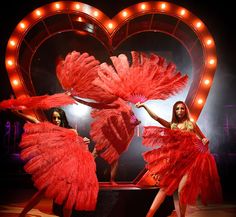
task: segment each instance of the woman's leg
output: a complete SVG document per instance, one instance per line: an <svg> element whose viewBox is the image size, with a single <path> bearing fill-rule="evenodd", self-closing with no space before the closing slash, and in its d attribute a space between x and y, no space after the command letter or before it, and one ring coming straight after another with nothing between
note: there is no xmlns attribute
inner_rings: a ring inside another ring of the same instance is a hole
<svg viewBox="0 0 236 217"><path fill-rule="evenodd" d="M92 156L93 154L94 159L96 159L98 155L98 153L95 147L94 148L92 152Z"/></svg>
<svg viewBox="0 0 236 217"><path fill-rule="evenodd" d="M26 205L20 214L19 217L25 217L25 216L32 208L38 204L44 195L45 190L41 190L41 191L36 192L30 200Z"/></svg>
<svg viewBox="0 0 236 217"><path fill-rule="evenodd" d="M112 183L115 183L115 178L117 173L118 165L118 160L114 161L111 165L111 169L110 180Z"/></svg>
<svg viewBox="0 0 236 217"><path fill-rule="evenodd" d="M72 209L68 209L64 207L63 208L63 217L70 217L72 212Z"/></svg>
<svg viewBox="0 0 236 217"><path fill-rule="evenodd" d="M187 205L186 204L182 204L181 201L181 193L183 192L181 192L183 188L186 183L187 179L187 175L184 175L179 184L178 192L179 198L179 205L180 213L180 217L185 217Z"/></svg>
<svg viewBox="0 0 236 217"><path fill-rule="evenodd" d="M161 188L158 192L152 203L152 204L146 216L147 217L153 217L156 211L160 206L165 199L166 198L166 194L164 190L164 189Z"/></svg>

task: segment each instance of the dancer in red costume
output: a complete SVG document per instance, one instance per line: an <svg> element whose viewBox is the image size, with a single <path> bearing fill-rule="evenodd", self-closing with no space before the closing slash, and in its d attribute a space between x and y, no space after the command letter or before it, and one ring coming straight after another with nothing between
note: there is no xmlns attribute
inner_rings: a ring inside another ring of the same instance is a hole
<svg viewBox="0 0 236 217"><path fill-rule="evenodd" d="M85 143L89 143L89 139L85 137L83 138L78 135L76 131L69 126L65 113L62 109L56 108L52 110L51 119L52 124L48 122L43 122L41 123L33 117L17 112L14 113L32 123L26 123L24 128L25 132L22 136L22 140L20 146L23 149L21 153L21 158L27 161L25 168L26 172L32 174L34 183L38 190L26 205L19 216L23 217L41 200L44 195L54 200L54 203L63 204L63 217L69 217L71 214L72 208L79 210L95 210L98 191L98 182L96 176L96 167L94 160Z"/></svg>
<svg viewBox="0 0 236 217"><path fill-rule="evenodd" d="M116 109L113 108L109 109L94 110L91 115L94 120L91 126L91 130L90 134L92 139L96 142L95 149L97 154L98 154L111 165L110 178L110 182L114 185L116 184L115 180L118 167L118 162L121 155L123 153L127 150L132 139L134 135L134 131L136 126L141 122L136 119L133 113L130 106L129 106L121 99L118 100L113 103L120 106Z"/></svg>
<svg viewBox="0 0 236 217"><path fill-rule="evenodd" d="M156 174L159 178L158 184L160 188L146 216L147 217L152 217L165 199L166 195L172 195L174 191L178 188L180 212L181 217L185 216L187 204L194 204L199 196L201 197L201 201L205 205L210 202L221 202L221 187L214 157L209 152L208 145L209 141L203 134L195 122L190 121L189 112L185 103L181 101L174 103L171 123L159 117L154 113L143 103L137 103L135 107L139 108L143 107L149 114L154 119L166 128L158 127L146 127L143 136L143 143L147 146L158 146L159 148L144 153L144 158L147 163L146 167L152 174Z"/></svg>
<svg viewBox="0 0 236 217"><path fill-rule="evenodd" d="M63 89L70 92L77 101L97 109L92 114L94 121L91 128L91 137L96 143L94 151L94 155L98 154L108 162L111 166L111 173L110 180L113 185L120 155L127 149L134 134L134 128L139 122L135 117L129 105L127 105L127 101L132 103L143 102L154 99L166 99L182 90L186 84L188 79L187 75L182 76L180 72L176 71L176 67L173 63L169 63L163 58L157 55L153 54L149 56L144 53L136 52L131 52L132 58L132 63L130 64L126 55L122 54L111 57L112 65L105 63L100 64L94 57L86 53L80 54L79 52L73 51L66 56L65 59L60 61L57 66L57 76ZM88 98L97 101L97 103L91 102L87 102L77 97Z"/></svg>

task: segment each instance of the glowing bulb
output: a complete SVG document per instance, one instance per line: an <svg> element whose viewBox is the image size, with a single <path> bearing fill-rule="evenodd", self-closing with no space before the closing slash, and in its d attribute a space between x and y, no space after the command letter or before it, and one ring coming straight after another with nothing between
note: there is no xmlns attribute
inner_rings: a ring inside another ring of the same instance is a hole
<svg viewBox="0 0 236 217"><path fill-rule="evenodd" d="M13 40L11 40L10 43L11 46L15 46L16 44L17 43Z"/></svg>
<svg viewBox="0 0 236 217"><path fill-rule="evenodd" d="M166 8L166 4L164 3L161 4L161 9L165 9Z"/></svg>
<svg viewBox="0 0 236 217"><path fill-rule="evenodd" d="M76 4L75 7L77 10L80 9L80 5L78 4Z"/></svg>
<svg viewBox="0 0 236 217"><path fill-rule="evenodd" d="M187 13L186 12L183 8L180 12L180 15L183 16Z"/></svg>
<svg viewBox="0 0 236 217"><path fill-rule="evenodd" d="M209 62L210 65L212 65L216 62L215 61L214 59L210 59Z"/></svg>
<svg viewBox="0 0 236 217"><path fill-rule="evenodd" d="M17 86L19 83L19 81L15 79L12 81L13 85Z"/></svg>
<svg viewBox="0 0 236 217"><path fill-rule="evenodd" d="M22 22L21 24L20 22L20 26L23 30L25 28L25 24Z"/></svg>
<svg viewBox="0 0 236 217"><path fill-rule="evenodd" d="M128 13L125 11L122 13L123 17L126 17Z"/></svg>
<svg viewBox="0 0 236 217"><path fill-rule="evenodd" d="M8 60L7 63L10 67L11 66L13 65L13 61L12 60Z"/></svg>
<svg viewBox="0 0 236 217"><path fill-rule="evenodd" d="M108 26L109 29L112 29L113 28L113 24L111 23L109 23Z"/></svg>
<svg viewBox="0 0 236 217"><path fill-rule="evenodd" d="M96 17L98 16L98 12L96 10L94 13L95 18Z"/></svg>
<svg viewBox="0 0 236 217"><path fill-rule="evenodd" d="M192 118L190 118L190 121L194 122L195 120Z"/></svg>
<svg viewBox="0 0 236 217"><path fill-rule="evenodd" d="M202 98L201 100L200 98L197 102L199 103L197 104L202 104L203 102Z"/></svg>
<svg viewBox="0 0 236 217"><path fill-rule="evenodd" d="M210 82L207 78L204 82L205 85L208 85Z"/></svg>
<svg viewBox="0 0 236 217"><path fill-rule="evenodd" d="M56 3L55 6L58 10L60 8L60 4Z"/></svg>
<svg viewBox="0 0 236 217"><path fill-rule="evenodd" d="M201 22L197 22L196 25L197 28L199 28L203 25L202 24Z"/></svg>
<svg viewBox="0 0 236 217"><path fill-rule="evenodd" d="M36 10L35 12L37 16L40 16L41 15L41 11L40 10Z"/></svg>
<svg viewBox="0 0 236 217"><path fill-rule="evenodd" d="M143 5L142 3L141 8L143 11L146 7L146 5L144 4Z"/></svg>
<svg viewBox="0 0 236 217"><path fill-rule="evenodd" d="M211 45L212 44L212 40L210 39L209 39L206 41L207 45Z"/></svg>

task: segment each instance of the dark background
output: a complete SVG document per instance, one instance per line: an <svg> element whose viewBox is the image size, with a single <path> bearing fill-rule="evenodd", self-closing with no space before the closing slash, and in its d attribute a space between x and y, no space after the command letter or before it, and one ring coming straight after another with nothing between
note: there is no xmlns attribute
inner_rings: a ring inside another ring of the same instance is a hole
<svg viewBox="0 0 236 217"><path fill-rule="evenodd" d="M236 74L233 67L235 52L234 15L235 11L231 1L204 1L183 0L179 1L168 1L184 7L197 16L207 25L209 31L215 40L218 58L218 65L214 80L214 83L209 95L207 103L199 119L200 125L209 137L213 140L215 145L212 151L216 159L223 187L225 200L234 200L236 191L235 185L236 181L234 173L236 162L236 99L235 95L236 89ZM14 0L8 0L1 5L0 22L0 27L1 31L0 36L0 100L7 99L13 94L5 67L5 51L8 39L19 21L36 8L54 1L38 0ZM14 136L10 137L12 143L15 143L14 150L8 150L3 144L5 132L4 127L7 121L13 124L23 125L24 121L16 117L7 111L0 111L1 140L1 167L0 171L1 175L1 180L5 184L14 184L19 178L18 174L24 174L22 167L23 163L13 155L8 153L12 152L16 153L19 151L17 145L21 137L14 138ZM93 1L81 1L99 9L111 17L115 15L121 10L127 7L142 1L129 0L95 0ZM17 136L21 134L22 130L20 126ZM207 130L209 125L211 128L211 134ZM210 120L210 124L206 120Z"/></svg>

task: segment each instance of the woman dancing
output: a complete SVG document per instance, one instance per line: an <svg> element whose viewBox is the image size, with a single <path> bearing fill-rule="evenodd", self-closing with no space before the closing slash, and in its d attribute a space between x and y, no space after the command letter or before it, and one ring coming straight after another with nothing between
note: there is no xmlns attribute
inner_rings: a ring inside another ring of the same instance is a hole
<svg viewBox="0 0 236 217"><path fill-rule="evenodd" d="M189 111L186 104L181 101L177 101L173 107L172 118L171 123L161 118L154 113L143 103L137 103L135 107L139 108L143 107L151 117L165 127L146 127L143 136L143 144L149 146L158 146L158 148L144 153L144 159L147 163L146 167L150 172L158 177L158 184L160 188L146 216L147 217L152 217L165 199L166 195L172 195L176 189L178 189L180 213L181 217L185 216L187 204L194 204L196 201L198 196L201 196L201 200L203 204L207 204L209 202L221 202L221 187L214 157L209 152L208 145L209 141L200 130L196 123L190 121Z"/></svg>

